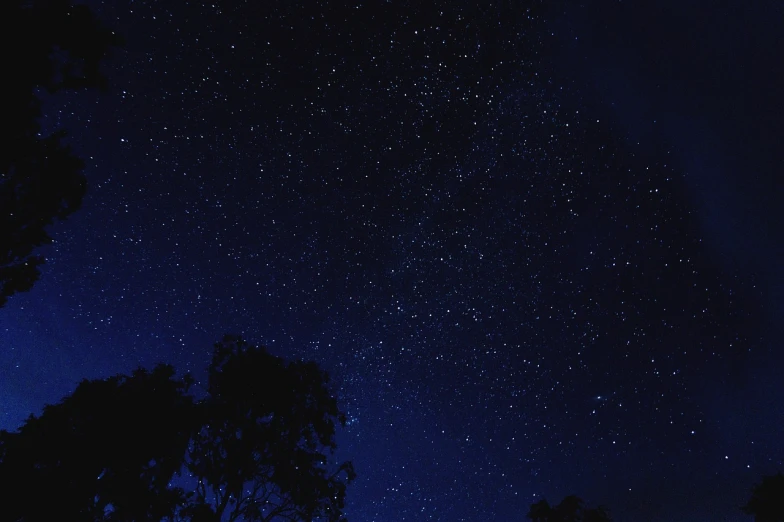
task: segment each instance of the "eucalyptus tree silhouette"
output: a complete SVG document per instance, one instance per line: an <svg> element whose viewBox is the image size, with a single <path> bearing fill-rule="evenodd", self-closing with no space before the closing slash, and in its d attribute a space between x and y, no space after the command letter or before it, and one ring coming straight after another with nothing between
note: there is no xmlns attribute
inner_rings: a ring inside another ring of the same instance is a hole
<svg viewBox="0 0 784 522"><path fill-rule="evenodd" d="M184 497L184 490L169 487L169 481L179 469L191 433L196 426L192 415L194 403L186 393L189 382L174 379L174 370L169 366L158 366L153 371L138 370L129 376L116 376L104 380L82 381L71 395L58 404L47 406L39 417L31 416L16 433L0 432L0 490L4 491L3 521L40 521L49 519L90 520L159 520L171 514ZM45 496L45 501L33 500L33 494Z"/></svg>
<svg viewBox="0 0 784 522"><path fill-rule="evenodd" d="M751 497L745 506L742 508L745 513L754 516L755 522L784 522L784 474L779 472L778 474L764 477L761 482L753 487Z"/></svg>
<svg viewBox="0 0 784 522"><path fill-rule="evenodd" d="M42 89L50 92L106 86L106 81L100 72L100 64L112 46L121 45L121 39L101 26L85 5L73 5L67 0L8 0L0 3L0 19L8 30L0 31L0 54L3 64L3 95L0 99L0 107L3 117L3 136L0 142L0 307L15 293L29 290L39 278L43 255L34 254L34 250L53 241L46 228L56 220L63 220L80 207L86 188L86 181L82 172L83 162L62 142L65 132L61 130L47 136L42 135L39 119L42 115L39 93Z"/></svg>
<svg viewBox="0 0 784 522"><path fill-rule="evenodd" d="M41 416L31 416L17 432L0 431L0 489L4 495L2 519L17 522L59 520L117 522L173 520L206 521L341 521L343 517L346 486L355 477L351 462L334 463L335 425L346 421L330 391L328 375L311 362L287 362L239 339L228 337L216 345L207 387L198 399L190 392L193 381L190 377L176 378L173 367L164 365L102 380L83 381L70 396L57 404L45 407ZM45 497L45 501L31 500L35 494Z"/></svg>
<svg viewBox="0 0 784 522"><path fill-rule="evenodd" d="M565 497L557 506L550 506L548 502L544 499L532 504L526 517L534 522L610 522L611 518L605 507L600 506L596 508L586 508L582 499L573 495Z"/></svg>
<svg viewBox="0 0 784 522"><path fill-rule="evenodd" d="M287 362L237 338L228 337L218 344L209 374L208 398L199 404L200 429L193 439L186 465L191 475L197 479L195 494L190 500L193 511L218 521L226 514L229 520L309 520L322 519L334 522L342 519L346 486L355 476L351 463L345 462L328 469L329 453L335 450L335 423L345 424L345 419L328 387L329 377L314 362Z"/></svg>

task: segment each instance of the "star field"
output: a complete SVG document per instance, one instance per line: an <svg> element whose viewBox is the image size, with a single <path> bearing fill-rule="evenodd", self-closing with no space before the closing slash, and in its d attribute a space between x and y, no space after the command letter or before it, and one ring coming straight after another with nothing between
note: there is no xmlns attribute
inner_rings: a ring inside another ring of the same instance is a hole
<svg viewBox="0 0 784 522"><path fill-rule="evenodd" d="M571 493L610 507L620 520L742 520L739 507L754 480L782 466L782 389L776 377L779 331L771 325L772 269L727 260L719 240L724 222L706 215L694 194L694 164L683 161L692 142L655 129L676 120L664 113L644 134L638 121L624 120L563 57L570 15L541 4L446 2L132 2L91 2L99 17L128 41L107 64L110 92L62 95L47 100L47 128L67 127L75 151L86 159L89 190L82 209L55 229L43 277L31 292L13 297L1 311L0 428L15 428L31 413L69 393L78 382L164 361L200 376L223 332L235 332L284 356L315 359L332 373L349 423L339 437L340 458L353 459L359 478L349 489L346 513L351 521L522 520L529 505L543 495L552 500Z"/></svg>

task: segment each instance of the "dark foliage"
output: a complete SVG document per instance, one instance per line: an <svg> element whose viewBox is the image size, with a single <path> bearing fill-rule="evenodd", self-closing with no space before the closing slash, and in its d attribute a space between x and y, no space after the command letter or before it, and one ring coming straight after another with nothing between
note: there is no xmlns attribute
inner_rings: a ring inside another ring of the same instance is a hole
<svg viewBox="0 0 784 522"><path fill-rule="evenodd" d="M0 146L0 307L13 293L29 290L40 276L39 266L44 262L43 256L32 253L35 249L52 241L46 229L55 219L62 220L79 208L86 189L86 181L82 172L83 164L62 141L65 133L61 131L42 137L39 119L42 114L38 92L43 89L51 93L63 90L105 86L106 82L99 69L99 65L111 47L121 43L119 38L100 25L86 6L74 6L67 0L10 0L0 3L0 19L4 28L0 32L0 54L3 60L3 95L0 99L4 131Z"/></svg>
<svg viewBox="0 0 784 522"><path fill-rule="evenodd" d="M778 474L764 477L761 483L754 486L751 497L747 504L742 508L745 513L754 516L755 522L784 522L784 474L778 472Z"/></svg>
<svg viewBox="0 0 784 522"><path fill-rule="evenodd" d="M208 398L201 403L202 428L194 439L187 466L198 482L192 506L201 513L212 514L211 520L257 520L342 520L346 483L342 478L353 479L355 474L350 463L344 463L331 473L327 471L328 459L326 453L335 449L335 422L345 423L345 418L328 388L328 376L313 362L286 362L246 343L240 339L227 337L218 345L210 368Z"/></svg>
<svg viewBox="0 0 784 522"><path fill-rule="evenodd" d="M596 508L588 508L584 507L584 502L577 496L571 495L564 498L561 503L553 507L544 499L531 505L527 517L534 522L610 522L611 518L605 507L600 506Z"/></svg>
<svg viewBox="0 0 784 522"><path fill-rule="evenodd" d="M171 366L158 366L153 371L138 370L131 375L81 383L72 395L56 405L46 407L40 417L31 416L17 433L0 432L0 489L4 495L3 520L26 522L60 519L78 521L132 521L181 520L204 521L342 520L346 486L355 476L348 461L329 471L328 456L335 448L335 423L344 419L329 391L327 375L312 363L288 362L235 338L227 338L216 346L206 395L197 401L189 394L190 378L177 379ZM31 501L30 491L45 496L45 502Z"/></svg>
<svg viewBox="0 0 784 522"><path fill-rule="evenodd" d="M151 371L138 370L130 376L119 376L97 381L83 381L70 396L58 404L46 407L40 417L31 416L17 433L0 432L0 490L4 492L3 520L32 521L60 519L92 521L97 520L158 520L172 513L184 493L168 485L169 480L181 466L182 458L194 426L192 420L193 400L186 394L188 383L176 380L171 366L160 366ZM31 501L32 493L46 501Z"/></svg>

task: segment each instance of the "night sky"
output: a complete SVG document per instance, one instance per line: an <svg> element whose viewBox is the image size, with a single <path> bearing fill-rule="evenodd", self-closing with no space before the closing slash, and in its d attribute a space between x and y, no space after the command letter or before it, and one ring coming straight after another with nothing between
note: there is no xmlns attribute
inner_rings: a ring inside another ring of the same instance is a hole
<svg viewBox="0 0 784 522"><path fill-rule="evenodd" d="M781 315L784 310L784 40L782 3L771 0L658 0L654 2L550 2L217 0L213 2L93 1L92 8L127 41L106 64L110 91L58 95L46 101L46 129L67 128L75 151L86 159L89 190L82 209L55 228L44 274L32 291L14 296L0 312L0 428L16 429L27 416L70 393L78 382L165 362L202 375L222 334L235 332L283 357L315 359L332 374L350 423L339 435L339 459L352 459L360 478L348 489L347 514L351 521L519 521L541 495L554 503L574 492L592 505L606 503L619 521L751 520L739 511L755 481L784 467L784 400Z"/></svg>

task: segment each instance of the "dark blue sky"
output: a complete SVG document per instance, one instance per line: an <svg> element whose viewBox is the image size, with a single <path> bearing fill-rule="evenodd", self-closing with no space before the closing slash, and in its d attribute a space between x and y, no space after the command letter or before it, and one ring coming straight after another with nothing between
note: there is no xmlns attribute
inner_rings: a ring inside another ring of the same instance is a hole
<svg viewBox="0 0 784 522"><path fill-rule="evenodd" d="M554 502L570 492L610 507L620 520L744 520L738 509L755 480L782 467L784 422L779 320L784 301L781 263L782 73L781 5L773 2L657 2L646 8L627 2L526 8L508 3L366 2L339 6L330 2L194 3L121 1L93 4L102 19L128 40L107 66L112 91L49 99L47 126L69 128L75 149L87 160L89 192L82 209L53 230L56 241L42 279L31 292L13 297L1 311L0 428L15 428L29 414L69 393L81 378L101 377L162 361L199 374L210 360L212 343L233 331L284 356L314 358L333 373L351 423L341 434L341 458L352 458L360 476L349 492L348 515L352 521L519 520L542 494Z"/></svg>
<svg viewBox="0 0 784 522"><path fill-rule="evenodd" d="M633 140L643 145L662 142L671 147L673 165L683 174L691 211L718 265L752 279L760 292L759 346L749 346L749 354L733 362L731 375L705 386L702 392L705 407L726 424L724 435L728 440L763 438L767 432L773 444L784 434L782 392L781 314L784 310L784 237L780 224L784 222L783 189L784 158L780 149L784 130L783 73L778 65L784 58L784 40L778 32L784 13L779 2L686 2L659 2L648 6L602 3L592 13L572 5L560 19L561 36L571 44L564 55L567 72L578 71L583 85L593 85L592 93Z"/></svg>

